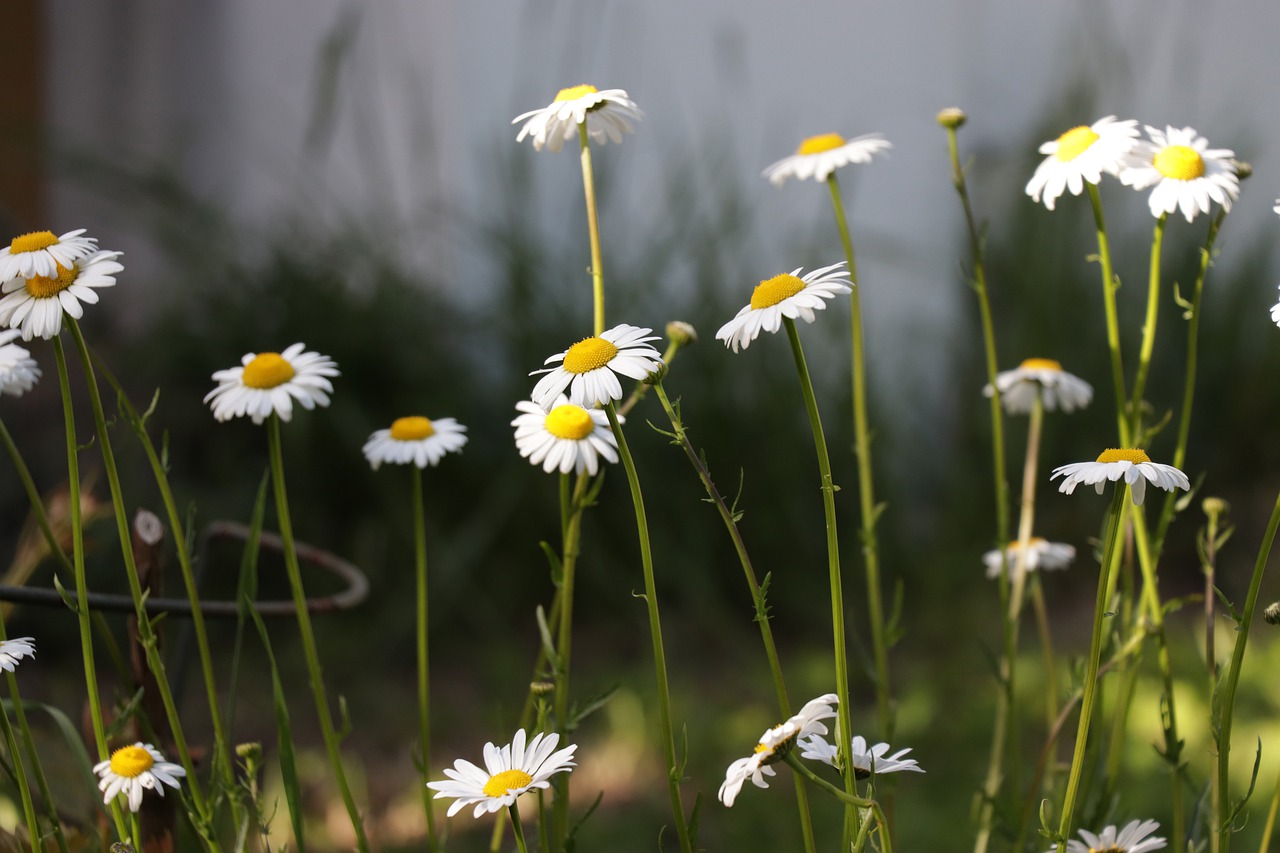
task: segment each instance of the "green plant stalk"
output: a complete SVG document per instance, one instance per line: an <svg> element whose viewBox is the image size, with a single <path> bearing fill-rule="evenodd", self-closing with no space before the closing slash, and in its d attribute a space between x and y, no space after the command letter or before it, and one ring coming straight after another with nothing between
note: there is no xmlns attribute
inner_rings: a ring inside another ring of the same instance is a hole
<svg viewBox="0 0 1280 853"><path fill-rule="evenodd" d="M27 826L33 853L38 849L36 844L40 844L41 833L27 777L25 766L7 711L0 707L0 725L12 761L14 775L18 785L24 816ZM21 703L15 689L16 684L11 672L9 678L11 693L15 707Z"/></svg>
<svg viewBox="0 0 1280 853"><path fill-rule="evenodd" d="M1216 615L1215 610L1215 578L1220 516L1218 512L1209 512L1206 528L1203 534L1203 549L1201 553L1202 569L1205 575L1204 596L1204 610L1205 626L1204 643L1207 674L1207 694L1211 708L1218 681L1218 669L1215 644ZM1210 775L1210 788L1208 793L1209 825L1216 828L1221 823L1220 803L1218 798L1219 780L1216 773ZM1219 836L1215 830L1210 835L1210 853L1219 853ZM1214 721L1211 711L1209 721L1212 732Z"/></svg>
<svg viewBox="0 0 1280 853"><path fill-rule="evenodd" d="M273 489L286 567L296 611L309 680L328 758L356 836L357 848L363 853L368 853L369 847L361 817L350 789L342 763L337 736L333 724L301 576L294 540L285 485L279 418L273 411L268 422L268 437Z"/></svg>
<svg viewBox="0 0 1280 853"><path fill-rule="evenodd" d="M582 502L590 481L590 476L584 472L578 475L571 496L568 487L569 475L561 474L562 546L560 586L557 591L560 607L557 635L554 706L557 729L565 743L570 732L569 700L570 667L572 647L572 628L577 559L580 553ZM555 797L552 806L552 836L555 840L555 849L561 849L568 832L569 783L571 774L558 774L554 782Z"/></svg>
<svg viewBox="0 0 1280 853"><path fill-rule="evenodd" d="M1278 776L1274 789L1258 850L1258 853L1267 853L1270 849L1270 842L1276 822L1277 814L1280 809L1280 778Z"/></svg>
<svg viewBox="0 0 1280 853"><path fill-rule="evenodd" d="M61 563L64 568L74 574L74 566L58 542L51 526L39 491L22 456L4 422L0 418L0 440L5 446L12 460L39 526L49 546L51 555Z"/></svg>
<svg viewBox="0 0 1280 853"><path fill-rule="evenodd" d="M585 120L578 125L581 154L580 158L583 180L592 265L591 270L593 289L593 334L599 336L605 329L605 300L603 276L603 266L591 153L586 124Z"/></svg>
<svg viewBox="0 0 1280 853"><path fill-rule="evenodd" d="M519 853L528 853L528 849L517 805L514 801L508 808L510 819L517 844Z"/></svg>
<svg viewBox="0 0 1280 853"><path fill-rule="evenodd" d="M13 673L8 673L9 684L19 733L27 751L42 800L45 806L51 827L60 853L71 853L62 827L56 804L43 769L27 719L24 706L20 699L16 677ZM0 629L4 628L0 621Z"/></svg>
<svg viewBox="0 0 1280 853"><path fill-rule="evenodd" d="M794 755L794 751L788 751L784 756L784 760L799 774L816 786L841 802L848 808L869 810L873 816L881 842L880 853L892 853L892 841L888 823L879 803L875 800L862 797L837 787L818 776ZM865 829L859 828L859 838L865 840ZM854 850L861 849L855 845Z"/></svg>
<svg viewBox="0 0 1280 853"><path fill-rule="evenodd" d="M426 784L430 779L430 689L428 631L429 621L426 541L423 496L422 469L415 465L411 465L411 510L413 517L414 533L416 589L416 625L420 752L421 770L423 779L422 798L427 828L427 849L433 853L438 849L438 844L431 793Z"/></svg>
<svg viewBox="0 0 1280 853"><path fill-rule="evenodd" d="M1114 274L1111 255L1099 190L1095 184L1087 183L1088 190L1094 216L1103 288L1105 317L1115 399L1119 443L1124 447L1130 446L1129 426L1126 417L1126 393L1116 299L1119 282Z"/></svg>
<svg viewBox="0 0 1280 853"><path fill-rule="evenodd" d="M1141 408L1154 345L1158 317L1162 242L1168 214L1161 214L1154 228L1150 255L1147 303L1137 370L1130 402L1129 435L1131 440L1137 442L1141 435Z"/></svg>
<svg viewBox="0 0 1280 853"><path fill-rule="evenodd" d="M1042 584L1038 576L1032 580L1031 597L1038 635L1042 649L1044 660L1046 684L1046 726L1051 727L1057 715L1059 706L1057 677L1053 643L1046 600Z"/></svg>

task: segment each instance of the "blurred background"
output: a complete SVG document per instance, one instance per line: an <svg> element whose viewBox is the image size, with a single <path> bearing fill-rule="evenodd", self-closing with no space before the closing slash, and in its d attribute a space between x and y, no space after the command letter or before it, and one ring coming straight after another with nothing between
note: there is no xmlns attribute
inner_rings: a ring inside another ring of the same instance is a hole
<svg viewBox="0 0 1280 853"><path fill-rule="evenodd" d="M247 519L266 461L265 435L246 421L217 425L202 402L214 371L298 340L336 359L342 370L331 409L297 416L284 437L297 534L355 562L370 576L369 602L320 626L330 688L346 696L355 726L345 749L361 776L372 832L384 848L414 848L422 830L413 763L412 551L405 471L370 472L359 450L367 435L405 414L456 417L470 428L468 448L427 474L437 765L468 756L514 729L537 644L534 609L552 596L539 540L556 540L555 481L517 457L508 424L533 385L528 372L590 330L589 259L577 158L517 145L511 119L578 83L625 88L647 114L633 137L595 149L611 324L694 323L704 342L680 354L667 384L724 491L743 475L744 529L756 566L772 573L771 604L794 699L826 692L831 677L821 510L804 414L785 343L765 339L735 357L711 338L765 276L841 257L826 190L810 182L773 189L758 173L811 134L883 132L895 145L889 157L840 173L855 235L868 340L883 564L902 597L904 639L893 652L899 747L910 746L928 773L897 784L900 848L965 846L989 740L999 605L979 559L994 544L989 433L975 298L965 283L966 245L936 111L958 105L970 114L960 139L986 238L1002 369L1034 356L1056 358L1100 391L1090 411L1048 420L1043 466L1094 458L1113 433L1101 304L1088 203L1068 196L1052 214L1023 195L1042 142L1106 114L1195 129L1255 167L1226 226L1205 296L1199 394L1187 467L1204 488L1173 530L1162 566L1165 596L1193 594L1203 586L1194 545L1203 494L1228 498L1239 530L1224 554L1219 585L1238 603L1279 481L1280 449L1270 439L1280 406L1267 381L1278 372L1274 200L1280 188L1280 116L1274 104L1276 7L1268 0L1011 3L962 0L735 2L338 2L331 0L76 3L9 0L0 44L0 234L83 228L123 255L126 272L84 320L87 337L141 404L160 391L152 432L165 434L175 491L197 520ZM748 790L749 808L726 811L713 798L725 766L775 721L771 688L736 557L681 452L644 424L663 419L653 400L635 412L629 432L649 500L677 719L687 721L692 792L710 798L701 821L705 847L753 849L796 841L789 794ZM613 471L585 525L574 684L579 697L622 684L617 697L583 727L575 789L585 809L600 789L605 799L578 839L590 848L655 840L665 817L644 612L630 592L642 583L626 483ZM837 468L852 636L865 641L848 384L845 306L803 331ZM1094 579L1088 555L1105 503L1087 493L1061 498L1043 479L1037 533L1078 547L1078 568L1046 580L1061 652L1084 654ZM1165 815L1154 667L1143 679L1120 801L1090 804L1095 823ZM38 340L31 348L47 374L33 394L0 407L41 487L52 495L65 485L64 441L50 351ZM1117 258L1125 348L1137 348L1151 221L1144 197L1109 181L1102 189ZM1260 623L1236 742L1245 786L1255 739L1280 744L1280 650ZM9 635L39 634L43 699L75 709L82 689L46 664L78 669L72 615L24 608L9 615ZM1174 617L1194 782L1211 760L1195 604ZM1179 400L1185 324L1166 297L1149 398L1161 413ZM1206 223L1171 220L1165 247L1166 279L1190 286ZM328 787L305 705L295 720L316 763L314 818L342 846L345 817ZM0 555L15 549L28 508L16 477L0 472ZM245 687L236 739L271 741L270 696ZM121 435L127 493L141 506L159 507L141 450ZM239 551L212 549L203 568L210 596L233 595ZM109 521L95 528L94 588L121 588ZM488 822L450 821L459 849L484 849ZM870 680L854 682L855 718L872 725ZM287 597L283 573L263 564L263 597ZM1011 477L1017 478L1025 425L1009 420ZM1259 796L1269 796L1278 760L1264 750ZM287 621L273 631L286 660L294 638Z"/></svg>

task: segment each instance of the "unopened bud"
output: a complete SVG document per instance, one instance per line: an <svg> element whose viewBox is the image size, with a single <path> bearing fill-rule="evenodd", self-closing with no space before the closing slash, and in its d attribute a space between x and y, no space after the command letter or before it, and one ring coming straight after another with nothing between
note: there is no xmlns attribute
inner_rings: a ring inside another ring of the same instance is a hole
<svg viewBox="0 0 1280 853"><path fill-rule="evenodd" d="M1206 497L1202 503L1202 509L1206 516L1212 518L1216 518L1225 515L1229 512L1230 506L1226 500L1216 497Z"/></svg>
<svg viewBox="0 0 1280 853"><path fill-rule="evenodd" d="M967 119L966 113L961 109L957 107L949 107L938 112L936 118L937 122L943 127L949 129L957 129L965 123Z"/></svg>
<svg viewBox="0 0 1280 853"><path fill-rule="evenodd" d="M698 339L697 333L695 329L691 324L681 321L670 321L665 328L667 338L673 343L682 346L696 343Z"/></svg>
<svg viewBox="0 0 1280 853"><path fill-rule="evenodd" d="M530 691L535 695L546 695L552 693L555 689L555 683L547 681L535 681L530 684Z"/></svg>
<svg viewBox="0 0 1280 853"><path fill-rule="evenodd" d="M666 363L662 362L655 370L648 374L644 381L646 385L653 385L662 381L666 376L669 369Z"/></svg>
<svg viewBox="0 0 1280 853"><path fill-rule="evenodd" d="M1267 606L1263 613L1263 618L1268 624L1275 625L1280 624L1280 600Z"/></svg>
<svg viewBox="0 0 1280 853"><path fill-rule="evenodd" d="M1243 181L1249 178L1253 173L1253 167L1249 162L1240 160L1232 159L1230 164L1238 179Z"/></svg>

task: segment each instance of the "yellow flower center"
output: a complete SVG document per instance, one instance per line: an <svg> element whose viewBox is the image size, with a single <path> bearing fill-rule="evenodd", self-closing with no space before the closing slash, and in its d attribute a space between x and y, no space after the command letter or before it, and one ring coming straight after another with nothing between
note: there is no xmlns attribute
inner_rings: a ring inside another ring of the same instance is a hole
<svg viewBox="0 0 1280 853"><path fill-rule="evenodd" d="M830 133L806 138L797 149L797 155L809 155L828 151L842 146L847 142L840 134Z"/></svg>
<svg viewBox="0 0 1280 853"><path fill-rule="evenodd" d="M771 752L772 748L762 743L758 743L753 750L755 754L767 753Z"/></svg>
<svg viewBox="0 0 1280 853"><path fill-rule="evenodd" d="M1182 145L1170 145L1160 150L1155 156L1153 165L1163 176L1177 180L1188 181L1203 176L1205 169L1204 161L1198 152L1190 147Z"/></svg>
<svg viewBox="0 0 1280 853"><path fill-rule="evenodd" d="M144 748L139 746L125 746L112 753L109 764L111 771L118 776L131 779L139 776L151 768L154 764L154 760L150 753Z"/></svg>
<svg viewBox="0 0 1280 853"><path fill-rule="evenodd" d="M57 263L57 275L52 277L36 276L27 280L25 286L27 293L34 298L38 299L55 297L58 293L66 289L77 279L78 271L74 262L70 268Z"/></svg>
<svg viewBox="0 0 1280 853"><path fill-rule="evenodd" d="M1057 372L1062 372L1061 363L1055 360L1040 358L1032 358L1023 361L1020 365L1020 368L1030 370L1045 370Z"/></svg>
<svg viewBox="0 0 1280 853"><path fill-rule="evenodd" d="M1041 537L1031 537L1028 541L1028 549L1033 549L1047 544L1046 540ZM1009 544L1009 549L1015 551L1020 550L1020 542L1015 541Z"/></svg>
<svg viewBox="0 0 1280 853"><path fill-rule="evenodd" d="M1134 464L1151 462L1149 458L1142 449L1122 448L1108 448L1095 460L1100 463L1112 463L1122 461L1126 461Z"/></svg>
<svg viewBox="0 0 1280 853"><path fill-rule="evenodd" d="M1114 845L1103 848L1097 848L1089 847L1089 853L1126 853L1126 850L1115 845Z"/></svg>
<svg viewBox="0 0 1280 853"><path fill-rule="evenodd" d="M573 345L567 350L563 362L564 368L570 373L581 374L604 367L617 355L618 349L614 344L600 337L588 337Z"/></svg>
<svg viewBox="0 0 1280 853"><path fill-rule="evenodd" d="M246 386L257 389L268 389L276 387L292 379L296 373L292 365L278 353L268 352L259 354L244 368L242 380Z"/></svg>
<svg viewBox="0 0 1280 853"><path fill-rule="evenodd" d="M390 429L390 438L399 441L416 441L424 439L435 434L435 430L429 418L419 416L401 417L394 421Z"/></svg>
<svg viewBox="0 0 1280 853"><path fill-rule="evenodd" d="M548 432L557 438L574 440L583 440L594 431L594 422L589 413L581 407L570 404L556 407L546 417L545 426Z"/></svg>
<svg viewBox="0 0 1280 853"><path fill-rule="evenodd" d="M1087 126L1077 126L1062 134L1057 141L1057 149L1055 155L1058 160L1065 162L1073 160L1099 139L1099 135Z"/></svg>
<svg viewBox="0 0 1280 853"><path fill-rule="evenodd" d="M496 798L504 795L509 791L526 787L533 781L532 777L526 772L520 769L510 769L491 776L482 789L483 793L487 796Z"/></svg>
<svg viewBox="0 0 1280 853"><path fill-rule="evenodd" d="M760 283L754 290L750 302L751 308L757 310L773 306L802 291L806 284L799 278L790 274L780 274Z"/></svg>
<svg viewBox="0 0 1280 853"><path fill-rule="evenodd" d="M10 254L43 250L58 243L58 238L51 231L32 232L13 238L10 245Z"/></svg>
<svg viewBox="0 0 1280 853"><path fill-rule="evenodd" d="M597 88L591 85L583 84L560 90L554 98L554 102L560 102L576 100L586 95L598 92Z"/></svg>

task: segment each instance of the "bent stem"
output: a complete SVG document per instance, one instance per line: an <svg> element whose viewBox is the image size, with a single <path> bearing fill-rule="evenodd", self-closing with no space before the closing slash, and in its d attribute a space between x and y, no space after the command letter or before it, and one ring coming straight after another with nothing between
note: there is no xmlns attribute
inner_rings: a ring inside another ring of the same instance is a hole
<svg viewBox="0 0 1280 853"><path fill-rule="evenodd" d="M1094 216L1103 287L1104 309L1115 399L1119 442L1122 447L1130 447L1129 429L1126 417L1126 394L1118 319L1116 298L1119 282L1113 271L1111 254L1100 196L1097 185L1086 182Z"/></svg>
<svg viewBox="0 0 1280 853"><path fill-rule="evenodd" d="M428 630L429 622L427 564L424 505L423 500L422 469L415 465L411 465L411 507L414 529L417 620L417 660L421 771L423 780L422 797L427 827L427 848L434 853L438 848L431 794L425 783L430 780L430 692Z"/></svg>
<svg viewBox="0 0 1280 853"><path fill-rule="evenodd" d="M874 818L882 845L880 853L892 853L892 844L887 820L878 801L862 797L837 787L818 776L799 759L792 750L784 754L784 759L793 769L797 773L850 808L869 810ZM866 833L865 828L859 831L859 838L865 842ZM856 844L853 849L861 849L862 844Z"/></svg>
<svg viewBox="0 0 1280 853"><path fill-rule="evenodd" d="M1168 214L1161 214L1154 228L1150 256L1147 304L1138 364L1129 411L1129 437L1135 442L1139 440L1141 425L1141 408L1153 350L1158 316L1162 242Z"/></svg>
<svg viewBox="0 0 1280 853"><path fill-rule="evenodd" d="M603 266L591 154L586 122L578 124L581 153L580 159L582 171L591 256L591 270L593 289L593 334L599 336L605 329L605 302L603 276Z"/></svg>

